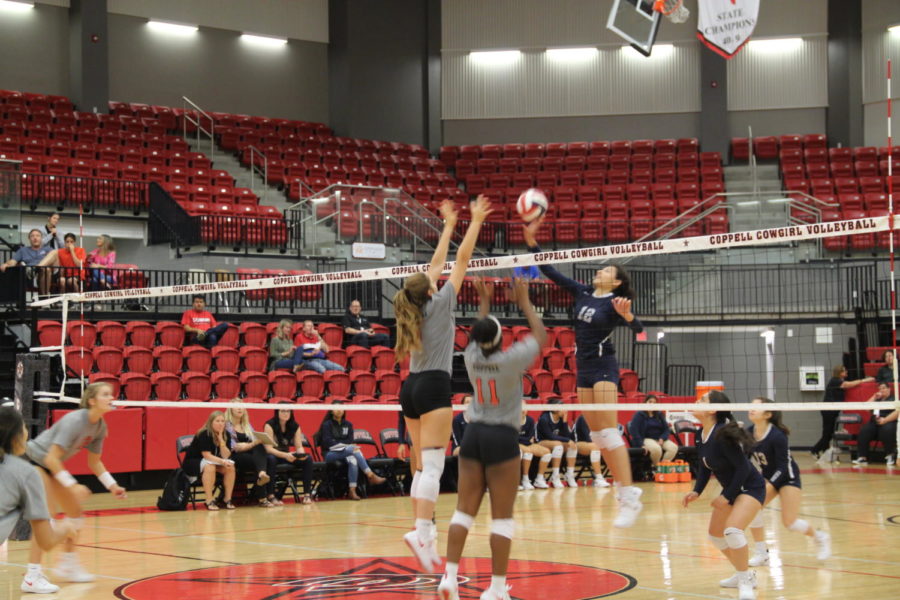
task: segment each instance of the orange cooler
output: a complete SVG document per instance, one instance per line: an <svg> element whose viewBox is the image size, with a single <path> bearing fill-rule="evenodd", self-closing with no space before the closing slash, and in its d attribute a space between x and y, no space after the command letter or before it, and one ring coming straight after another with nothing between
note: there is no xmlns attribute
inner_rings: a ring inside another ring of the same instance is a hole
<svg viewBox="0 0 900 600"><path fill-rule="evenodd" d="M695 383L696 399L698 400L706 393L713 390L724 391L725 387L724 382L720 381L699 381Z"/></svg>

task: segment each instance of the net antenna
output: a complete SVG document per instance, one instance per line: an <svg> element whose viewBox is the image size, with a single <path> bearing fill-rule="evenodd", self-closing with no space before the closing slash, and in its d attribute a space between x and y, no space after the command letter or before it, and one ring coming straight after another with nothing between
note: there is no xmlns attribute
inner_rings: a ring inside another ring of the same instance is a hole
<svg viewBox="0 0 900 600"><path fill-rule="evenodd" d="M684 5L683 0L656 0L653 7L654 11L660 13L668 18L673 24L680 24L686 22L690 16L690 11Z"/></svg>

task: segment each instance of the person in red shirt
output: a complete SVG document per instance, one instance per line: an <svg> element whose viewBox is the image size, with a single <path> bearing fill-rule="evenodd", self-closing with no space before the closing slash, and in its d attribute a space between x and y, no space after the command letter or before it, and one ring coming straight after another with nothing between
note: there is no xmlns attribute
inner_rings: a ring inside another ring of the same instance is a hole
<svg viewBox="0 0 900 600"><path fill-rule="evenodd" d="M345 371L344 367L326 358L326 354L330 349L326 342L320 336L311 320L307 320L303 322L303 327L294 340L297 345L296 351L294 356L295 370L310 369L320 373L331 370Z"/></svg>
<svg viewBox="0 0 900 600"><path fill-rule="evenodd" d="M76 237L72 232L64 235L64 246L57 250L53 250L42 259L39 265L43 267L60 266L58 273L59 278L60 292L77 292L79 287L79 280L83 281L87 280L87 271L83 268L86 257L86 253L84 248L76 246ZM41 293L49 293L48 288Z"/></svg>
<svg viewBox="0 0 900 600"><path fill-rule="evenodd" d="M207 348L213 348L228 329L228 323L218 323L211 313L205 310L206 305L204 295L194 295L191 309L183 313L181 322L189 339L188 343L198 343Z"/></svg>

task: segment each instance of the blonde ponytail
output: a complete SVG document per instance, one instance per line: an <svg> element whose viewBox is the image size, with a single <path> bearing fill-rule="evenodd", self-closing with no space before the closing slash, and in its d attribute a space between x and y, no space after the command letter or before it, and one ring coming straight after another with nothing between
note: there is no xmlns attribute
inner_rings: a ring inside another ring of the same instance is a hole
<svg viewBox="0 0 900 600"><path fill-rule="evenodd" d="M431 280L424 274L418 273L407 278L404 282L404 286L394 295L393 302L396 319L397 330L395 352L395 356L398 363L403 362L411 352L421 350L421 332L424 315L422 309L428 298L428 292L431 288Z"/></svg>

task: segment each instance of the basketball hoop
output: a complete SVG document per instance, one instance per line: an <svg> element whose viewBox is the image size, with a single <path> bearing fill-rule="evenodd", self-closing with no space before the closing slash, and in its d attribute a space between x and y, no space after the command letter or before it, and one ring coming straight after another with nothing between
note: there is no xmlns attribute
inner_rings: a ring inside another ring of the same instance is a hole
<svg viewBox="0 0 900 600"><path fill-rule="evenodd" d="M690 16L690 12L683 4L683 0L656 0L654 4L653 9L667 17L673 23L678 24L686 22Z"/></svg>

